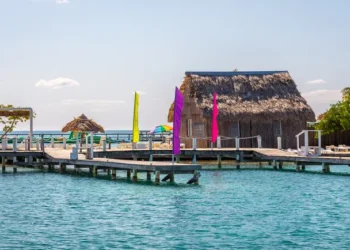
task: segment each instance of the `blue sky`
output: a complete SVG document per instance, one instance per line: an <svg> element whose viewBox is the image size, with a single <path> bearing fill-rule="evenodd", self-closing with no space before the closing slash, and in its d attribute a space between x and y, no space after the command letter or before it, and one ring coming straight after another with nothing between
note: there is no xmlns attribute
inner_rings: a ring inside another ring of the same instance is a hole
<svg viewBox="0 0 350 250"><path fill-rule="evenodd" d="M149 129L161 123L166 123L167 111L173 99L174 87L180 85L185 71L210 70L230 71L236 68L240 70L288 70L298 86L299 90L317 113L323 112L329 105L340 98L340 90L350 84L347 75L349 71L350 46L350 1L312 1L247 0L243 1L225 0L208 1L204 0L179 1L150 0L146 1L123 0L0 0L0 85L2 90L1 103L33 107L37 113L34 129L59 129L74 116L84 113L109 129L132 129L133 90L141 91L140 104L140 129ZM22 124L19 129L28 127Z"/></svg>

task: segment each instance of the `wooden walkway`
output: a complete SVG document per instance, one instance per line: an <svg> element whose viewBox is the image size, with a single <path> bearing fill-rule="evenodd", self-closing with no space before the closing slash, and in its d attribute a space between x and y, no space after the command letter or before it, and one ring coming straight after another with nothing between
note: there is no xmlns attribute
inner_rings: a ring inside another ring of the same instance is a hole
<svg viewBox="0 0 350 250"><path fill-rule="evenodd" d="M144 171L159 171L164 174L169 173L181 174L190 173L201 170L201 166L197 164L184 164L168 162L153 162L145 161L125 160L102 158L95 158L91 160L85 159L85 155L79 154L79 160L70 160L70 150L54 149L46 149L45 152L47 159L44 161L51 164L59 164L74 165L77 167L94 166L100 168L110 168L118 170L136 170L141 172Z"/></svg>

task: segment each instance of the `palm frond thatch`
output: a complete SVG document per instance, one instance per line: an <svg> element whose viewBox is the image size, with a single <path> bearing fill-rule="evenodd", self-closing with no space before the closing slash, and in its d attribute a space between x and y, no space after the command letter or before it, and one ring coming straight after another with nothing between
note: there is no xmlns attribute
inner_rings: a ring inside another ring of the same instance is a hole
<svg viewBox="0 0 350 250"><path fill-rule="evenodd" d="M193 101L197 109L201 111L205 117L211 117L213 93L216 91L219 110L219 119L233 120L237 119L242 121L247 120L262 120L267 119L286 120L291 117L299 118L303 120L314 121L315 115L312 109L298 91L295 83L287 71L257 72L236 72L187 72L182 84L180 90L185 96L185 106L187 101ZM173 118L173 105L170 106L168 117L168 122L172 122Z"/></svg>
<svg viewBox="0 0 350 250"><path fill-rule="evenodd" d="M76 131L79 132L93 132L95 133L99 132L103 133L105 132L102 126L98 124L91 119L88 119L83 113L82 115L76 118L70 122L65 125L62 129L62 132Z"/></svg>

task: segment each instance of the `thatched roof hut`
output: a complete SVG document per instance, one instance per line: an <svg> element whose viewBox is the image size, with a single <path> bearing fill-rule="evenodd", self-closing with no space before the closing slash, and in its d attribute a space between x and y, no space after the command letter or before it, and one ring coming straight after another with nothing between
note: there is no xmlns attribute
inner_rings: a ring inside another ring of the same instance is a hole
<svg viewBox="0 0 350 250"><path fill-rule="evenodd" d="M290 141L302 128L306 128L306 121L315 121L315 114L304 98L302 97L288 71L235 71L233 72L186 72L184 80L180 88L185 97L185 104L183 118L192 120L196 123L204 122L206 125L205 131L200 135L209 136L210 132L209 125L212 111L213 93L216 92L219 111L218 121L222 126L220 134L230 136L239 136L241 137L258 133L252 124L256 123L271 123L271 127L274 122L278 121L279 130L278 134L282 134L283 128L283 123L289 123L292 118L303 122L295 127L298 131L293 135L291 130L289 137ZM168 121L172 123L173 117L173 105L171 105L168 116ZM232 126L241 127L240 131L232 132ZM250 131L241 132L246 126L250 126ZM184 124L185 129L190 124ZM233 124L239 122L238 126ZM266 131L261 133L268 133L268 129ZM264 134L260 135L264 138Z"/></svg>
<svg viewBox="0 0 350 250"><path fill-rule="evenodd" d="M102 126L98 124L91 119L89 119L83 114L65 125L62 129L62 132L76 131L77 132L91 132L95 133L99 132L103 133L105 132Z"/></svg>

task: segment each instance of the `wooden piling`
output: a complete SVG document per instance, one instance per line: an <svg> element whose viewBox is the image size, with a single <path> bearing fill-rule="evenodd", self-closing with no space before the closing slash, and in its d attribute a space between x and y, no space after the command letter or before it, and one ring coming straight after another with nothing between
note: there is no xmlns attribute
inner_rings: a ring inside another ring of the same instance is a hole
<svg viewBox="0 0 350 250"><path fill-rule="evenodd" d="M137 170L133 170L133 175L132 179L133 181L137 181L138 177L137 174Z"/></svg>
<svg viewBox="0 0 350 250"><path fill-rule="evenodd" d="M195 164L197 163L197 159L196 155L193 155L193 158L192 163Z"/></svg>
<svg viewBox="0 0 350 250"><path fill-rule="evenodd" d="M305 165L301 165L301 170L304 171L305 171Z"/></svg>
<svg viewBox="0 0 350 250"><path fill-rule="evenodd" d="M62 163L59 164L60 169L60 173L65 173L66 171L66 165Z"/></svg>
<svg viewBox="0 0 350 250"><path fill-rule="evenodd" d="M221 168L222 167L222 163L221 162L222 158L221 155L217 155L218 164L218 168Z"/></svg>
<svg viewBox="0 0 350 250"><path fill-rule="evenodd" d="M6 158L4 157L2 157L2 171L3 173L6 172Z"/></svg>
<svg viewBox="0 0 350 250"><path fill-rule="evenodd" d="M296 171L299 172L301 171L301 167L298 163L296 166Z"/></svg>
<svg viewBox="0 0 350 250"><path fill-rule="evenodd" d="M180 156L178 155L176 155L175 159L176 157L176 163L180 163Z"/></svg>
<svg viewBox="0 0 350 250"><path fill-rule="evenodd" d="M97 176L98 174L98 170L97 166L93 166L93 176Z"/></svg>
<svg viewBox="0 0 350 250"><path fill-rule="evenodd" d="M156 171L155 178L155 184L158 185L160 184L160 171Z"/></svg>
<svg viewBox="0 0 350 250"><path fill-rule="evenodd" d="M275 160L273 160L273 169L276 170L277 170L277 161Z"/></svg>
<svg viewBox="0 0 350 250"><path fill-rule="evenodd" d="M147 172L147 177L146 177L149 182L151 179L151 172Z"/></svg>
<svg viewBox="0 0 350 250"><path fill-rule="evenodd" d="M131 177L131 170L127 170L127 179L130 179Z"/></svg>
<svg viewBox="0 0 350 250"><path fill-rule="evenodd" d="M330 171L330 169L329 164L325 163L322 163L322 172L325 173L329 173Z"/></svg>
<svg viewBox="0 0 350 250"><path fill-rule="evenodd" d="M169 178L170 183L174 183L174 179L175 175L174 174L170 174L170 180Z"/></svg>
<svg viewBox="0 0 350 250"><path fill-rule="evenodd" d="M116 169L112 169L111 172L112 179L116 179Z"/></svg>
<svg viewBox="0 0 350 250"><path fill-rule="evenodd" d="M278 165L279 169L282 169L283 167L283 162L281 161L280 160Z"/></svg>
<svg viewBox="0 0 350 250"><path fill-rule="evenodd" d="M17 156L13 157L13 172L16 173L17 173L17 164L16 166L17 162L17 157L15 157Z"/></svg>

